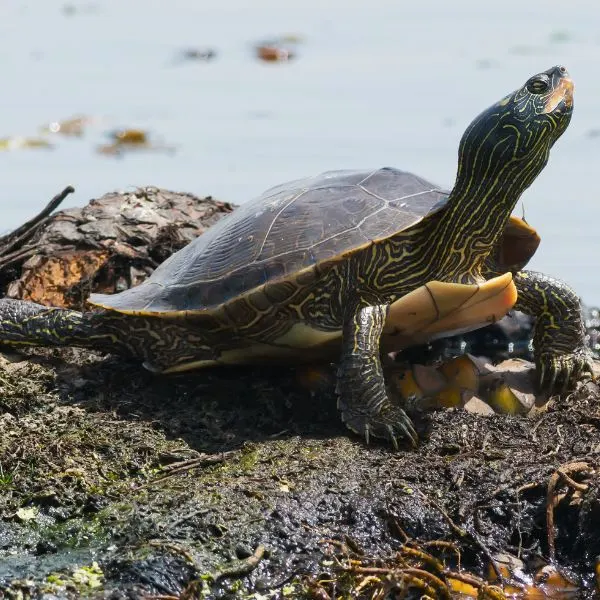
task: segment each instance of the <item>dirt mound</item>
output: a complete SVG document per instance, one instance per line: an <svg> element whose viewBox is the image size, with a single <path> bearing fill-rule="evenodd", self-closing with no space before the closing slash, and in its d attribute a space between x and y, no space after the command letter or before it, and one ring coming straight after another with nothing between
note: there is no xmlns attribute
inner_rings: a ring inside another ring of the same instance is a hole
<svg viewBox="0 0 600 600"><path fill-rule="evenodd" d="M136 363L87 351L30 349L20 358L9 352L0 362L0 587L7 597L74 597L338 598L399 598L412 585L417 597L472 591L498 598L498 574L513 581L523 595L534 582L553 593L568 580L549 577L548 565L558 565L581 597L594 597L594 566L600 553L596 524L599 517L600 396L595 384L584 385L567 397L553 400L530 416L479 415L455 408L413 415L422 442L417 449L394 452L379 443L367 446L340 423L333 391L325 386L314 393L299 384L295 369L242 368L214 370L183 376L155 376ZM128 274L117 260L84 277L89 284ZM156 261L146 249L160 234L157 226L139 247L128 242L144 260ZM121 201L146 203L150 191L122 196ZM208 221L229 210L226 205L209 204ZM202 200L194 199L190 209L201 225ZM48 245L49 234L38 230L30 243ZM176 204L178 195L158 191L151 193ZM507 555L514 562L510 575L505 570ZM32 265L12 274L19 281ZM68 252L97 251L75 245Z"/></svg>

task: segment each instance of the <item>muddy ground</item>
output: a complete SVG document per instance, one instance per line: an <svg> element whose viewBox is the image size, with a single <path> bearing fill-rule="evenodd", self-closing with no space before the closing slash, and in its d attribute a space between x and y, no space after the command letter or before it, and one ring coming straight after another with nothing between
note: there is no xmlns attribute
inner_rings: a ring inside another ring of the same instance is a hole
<svg viewBox="0 0 600 600"><path fill-rule="evenodd" d="M600 552L600 481L597 475L600 458L600 394L592 382L565 397L556 399L530 417L502 415L482 416L455 409L413 415L422 441L417 449L393 450L376 442L368 446L341 424L331 389L312 393L300 385L295 369L236 368L207 371L192 375L160 376L145 371L135 361L73 349L30 349L17 354L7 349L0 361L0 586L4 597L217 598L359 598L442 597L447 593L422 571L429 571L446 585L451 576L432 560L406 561L407 548L418 548L444 559L444 568L488 581L491 563L500 572L500 553L519 558L530 575L549 563L557 565L580 590L569 595L534 597L594 597L594 568ZM10 277L5 273L4 290L28 268L12 262ZM96 273L85 272L85 287L95 288ZM420 590L406 592L410 573ZM99 267L105 286L108 261ZM44 237L38 230L30 245Z"/></svg>

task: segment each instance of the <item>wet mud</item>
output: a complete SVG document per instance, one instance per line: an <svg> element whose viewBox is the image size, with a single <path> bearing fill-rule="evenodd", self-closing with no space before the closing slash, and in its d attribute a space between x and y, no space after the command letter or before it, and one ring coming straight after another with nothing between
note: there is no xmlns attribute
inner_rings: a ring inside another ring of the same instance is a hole
<svg viewBox="0 0 600 600"><path fill-rule="evenodd" d="M306 389L294 368L226 368L183 375L161 376L144 371L136 361L74 349L26 349L18 352L4 346L0 364L0 588L4 597L203 598L366 598L457 597L502 597L511 582L522 598L593 598L596 591L595 567L600 553L599 519L600 395L594 382L586 384L565 397L554 398L528 416L473 414L459 408L413 413L420 440L419 448L396 451L374 441L369 445L342 426L332 388ZM131 275L130 262L113 260L111 252L107 264L85 275L86 288ZM2 272L4 293L30 269L22 263ZM557 584L539 578L551 567L563 573ZM544 583L547 595L525 595ZM469 589L459 587L460 578L471 581ZM503 566L509 556L513 566L509 573ZM45 239L39 230L30 243ZM89 250L75 243L69 251Z"/></svg>

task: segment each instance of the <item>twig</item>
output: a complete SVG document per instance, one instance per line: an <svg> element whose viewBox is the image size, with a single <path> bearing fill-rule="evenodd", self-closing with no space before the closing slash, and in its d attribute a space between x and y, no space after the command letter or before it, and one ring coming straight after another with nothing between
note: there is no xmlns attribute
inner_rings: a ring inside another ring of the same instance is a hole
<svg viewBox="0 0 600 600"><path fill-rule="evenodd" d="M451 600L451 597L448 588L443 580L426 570L413 567L405 568L404 572L412 576L423 580L434 586L434 589L439 592L437 598L443 598L447 600Z"/></svg>
<svg viewBox="0 0 600 600"><path fill-rule="evenodd" d="M547 527L547 540L549 557L552 562L556 557L554 510L561 498L556 492L557 485L562 478L569 486L572 479L567 473L575 473L590 469L590 465L586 462L575 462L562 465L551 475L548 482L547 491L546 523ZM575 483L574 489L579 489L580 484Z"/></svg>
<svg viewBox="0 0 600 600"><path fill-rule="evenodd" d="M370 575L363 578L363 579L354 590L354 595L357 596L363 591L363 589L372 584L372 583L381 584L381 579L374 575Z"/></svg>
<svg viewBox="0 0 600 600"><path fill-rule="evenodd" d="M542 484L538 482L532 482L530 483L524 484L518 487L515 491L517 496L522 493L541 486Z"/></svg>
<svg viewBox="0 0 600 600"><path fill-rule="evenodd" d="M184 547L178 544L169 541L157 540L152 540L148 542L150 546L159 548L163 548L179 555L185 559L187 563L195 567L196 567L196 562L190 552Z"/></svg>
<svg viewBox="0 0 600 600"><path fill-rule="evenodd" d="M234 560L199 578L192 580L183 591L179 598L191 599L192 598L200 597L202 591L208 589L208 580L215 582L223 578L244 576L252 572L258 565L264 556L265 550L264 546L259 545L251 556L244 559ZM197 574L200 570L199 566L189 550L178 544L171 542L159 540L152 540L149 545L156 547L160 547L182 556L195 570Z"/></svg>
<svg viewBox="0 0 600 600"><path fill-rule="evenodd" d="M238 577L247 575L255 569L263 558L265 551L265 547L259 544L252 555L244 559L235 560L224 565L211 574L213 580L216 581L223 578L230 577Z"/></svg>
<svg viewBox="0 0 600 600"><path fill-rule="evenodd" d="M469 533L478 546L481 548L493 569L495 574L499 581L503 581L504 579L501 569L500 569L496 560L488 548L484 543L479 535L474 531L470 531Z"/></svg>
<svg viewBox="0 0 600 600"><path fill-rule="evenodd" d="M160 476L137 487L136 490L140 490L154 485L172 477L177 474L197 468L199 468L223 462L235 454L237 451L231 451L223 452L218 454L208 455L204 455L198 458L183 461L166 466L161 469L165 474Z"/></svg>
<svg viewBox="0 0 600 600"><path fill-rule="evenodd" d="M446 511L434 500L428 497L420 490L416 489L417 491L425 501L437 509L442 515L455 534L462 538L469 537L478 545L490 562L495 572L499 579L502 579L502 574L492 554L476 532L472 530L466 530L456 525Z"/></svg>
<svg viewBox="0 0 600 600"><path fill-rule="evenodd" d="M461 554L460 550L455 543L449 541L439 540L431 540L433 541L423 542L421 545L426 548L431 547L436 547L441 549L448 550L452 551L455 555L457 559L457 567L460 571L461 567Z"/></svg>
<svg viewBox="0 0 600 600"><path fill-rule="evenodd" d="M30 247L21 248L9 254L2 256L0 251L0 270L5 268L16 262L23 261L23 262L32 255L36 253L36 249L35 246L28 246Z"/></svg>
<svg viewBox="0 0 600 600"><path fill-rule="evenodd" d="M393 517L392 522L397 532L400 536L402 538L402 542L405 543L409 542L411 538L410 537L401 526L398 521L397 517Z"/></svg>
<svg viewBox="0 0 600 600"><path fill-rule="evenodd" d="M385 575L392 578L399 578L420 588L424 591L431 592L438 598L443 598L447 600L452 600L446 583L435 575L423 569L411 567L399 569L376 567L350 566L348 567L343 567L343 570L355 574L365 575L372 578L378 575Z"/></svg>
<svg viewBox="0 0 600 600"><path fill-rule="evenodd" d="M483 592L494 600L506 600L506 596L502 590L496 586L490 585L479 578L469 574L460 572L447 570L445 572L445 576L470 585Z"/></svg>
<svg viewBox="0 0 600 600"><path fill-rule="evenodd" d="M399 553L401 557L408 557L420 560L422 564L427 565L438 574L442 574L444 570L444 566L441 561L432 555L424 551L419 548L415 548L407 545L404 545Z"/></svg>
<svg viewBox="0 0 600 600"><path fill-rule="evenodd" d="M434 500L425 495L421 490L417 489L416 490L426 502L438 510L452 530L458 536L463 538L467 536L468 532L457 525L443 508Z"/></svg>
<svg viewBox="0 0 600 600"><path fill-rule="evenodd" d="M557 471L558 473L564 480L568 485L576 490L581 492L585 492L589 489L589 485L580 483L574 480L566 473L560 467ZM581 463L584 464L586 463Z"/></svg>
<svg viewBox="0 0 600 600"><path fill-rule="evenodd" d="M22 225L12 232L4 236L0 237L0 246L6 246L0 249L0 255L3 256L9 253L13 250L21 246L25 240L31 236L35 231L51 214L64 200L67 196L76 190L71 186L67 186L63 191L55 196L40 213L33 218Z"/></svg>

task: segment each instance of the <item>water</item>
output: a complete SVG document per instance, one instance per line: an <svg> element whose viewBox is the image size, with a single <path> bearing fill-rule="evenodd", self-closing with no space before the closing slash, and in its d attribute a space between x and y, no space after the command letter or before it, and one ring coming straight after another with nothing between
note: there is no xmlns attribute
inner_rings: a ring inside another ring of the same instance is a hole
<svg viewBox="0 0 600 600"><path fill-rule="evenodd" d="M474 115L537 72L556 64L565 64L576 82L576 110L571 126L552 152L551 163L523 197L528 221L539 229L544 241L530 266L565 279L589 302L600 302L600 277L596 276L600 245L596 225L600 220L600 200L593 182L600 165L600 138L591 134L600 128L600 82L597 67L600 56L599 7L596 1L506 0L491 5L469 0L442 3L437 0L401 1L281 0L137 0L73 1L74 15L65 14L65 2L4 0L0 6L0 57L3 66L0 136L36 134L39 125L83 113L105 119L82 140L59 140L55 150L24 150L0 153L0 230L10 230L37 211L52 195L70 183L78 190L65 205L81 204L108 191L155 185L241 203L277 183L330 169L393 166L409 169L449 187L455 175L457 145L463 130ZM95 145L105 142L103 132L119 126L145 128L177 147L176 154L141 153L117 159L96 154ZM288 32L304 37L298 60L287 64L264 64L253 58L252 43L263 38ZM173 65L173 59L182 48L212 46L219 52L213 62Z"/></svg>

